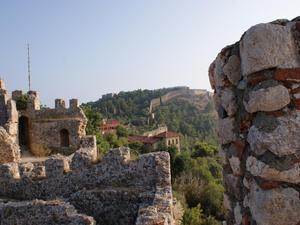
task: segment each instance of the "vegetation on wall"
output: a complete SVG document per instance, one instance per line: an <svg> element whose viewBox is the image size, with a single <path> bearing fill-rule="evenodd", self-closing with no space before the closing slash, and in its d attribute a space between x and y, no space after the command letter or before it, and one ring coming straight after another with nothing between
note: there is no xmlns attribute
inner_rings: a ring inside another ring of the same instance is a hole
<svg viewBox="0 0 300 225"><path fill-rule="evenodd" d="M24 94L20 96L16 99L16 104L17 110L25 110L27 109L28 95L26 94Z"/></svg>

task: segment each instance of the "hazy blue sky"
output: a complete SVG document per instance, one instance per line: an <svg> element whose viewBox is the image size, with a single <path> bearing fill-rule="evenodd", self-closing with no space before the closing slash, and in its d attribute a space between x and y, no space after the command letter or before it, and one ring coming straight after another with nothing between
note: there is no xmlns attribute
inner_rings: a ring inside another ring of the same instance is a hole
<svg viewBox="0 0 300 225"><path fill-rule="evenodd" d="M17 89L27 90L27 75L26 42L31 44L32 76L32 89L39 91L43 103L51 106L56 97L68 99L76 96L83 102L98 99L103 93L139 89L150 89L181 85L185 85L195 88L210 89L207 77L207 70L210 63L223 47L238 41L243 32L251 26L261 22L268 22L278 18L285 18L292 19L298 15L300 7L300 1L264 0L161 0L25 0L0 0L0 75L5 79L7 88L11 91Z"/></svg>

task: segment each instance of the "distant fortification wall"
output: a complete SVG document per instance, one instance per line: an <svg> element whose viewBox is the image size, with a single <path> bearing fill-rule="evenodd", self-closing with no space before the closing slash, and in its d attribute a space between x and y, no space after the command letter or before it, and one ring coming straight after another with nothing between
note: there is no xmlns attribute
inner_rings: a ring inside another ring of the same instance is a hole
<svg viewBox="0 0 300 225"><path fill-rule="evenodd" d="M152 99L150 103L149 110L151 114L157 107L158 107L163 104L168 102L175 98L182 96L191 96L189 97L198 96L203 96L207 94L208 93L206 90L198 89L189 89L189 87L181 87L176 90L172 91L171 91L163 95L158 98Z"/></svg>
<svg viewBox="0 0 300 225"><path fill-rule="evenodd" d="M218 132L223 154L225 158L224 173L224 180L226 188L226 193L224 197L224 205L229 211L228 224L286 225L298 225L300 221L300 200L299 196L300 186L300 110L300 62L299 58L300 30L300 17L291 21L285 20L279 20L266 24L255 25L245 32L240 41L223 49L209 68L209 76L212 87L215 91L214 99L219 118L219 125Z"/></svg>
<svg viewBox="0 0 300 225"><path fill-rule="evenodd" d="M173 225L174 221L172 213L173 202L171 184L170 162L169 153L161 152L142 155L136 160L131 160L129 148L112 149L100 162L96 161L96 141L94 137L87 137L79 150L69 157L57 155L51 157L43 163L26 163L20 164L16 163L0 164L0 199L6 199L5 203L0 203L0 221L8 221L12 218L20 218L24 221L30 220L31 212L23 214L25 204L36 209L35 219L45 217L52 221L52 217L43 209L48 207L50 211L65 210L65 202L69 202L78 211L71 214L81 213L79 220L86 215L91 217L86 219L87 223L81 224L94 224L93 219L99 224L112 225L122 224L151 225L156 224ZM50 203L56 199L64 199L63 203L56 206ZM34 199L44 200L37 204ZM55 216L60 219L61 214ZM68 220L67 216L63 219ZM9 214L5 213L10 210Z"/></svg>

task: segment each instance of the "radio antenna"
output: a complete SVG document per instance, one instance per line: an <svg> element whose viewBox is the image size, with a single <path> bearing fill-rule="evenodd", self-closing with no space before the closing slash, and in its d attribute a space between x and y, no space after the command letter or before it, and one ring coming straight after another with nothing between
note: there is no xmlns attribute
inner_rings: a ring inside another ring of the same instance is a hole
<svg viewBox="0 0 300 225"><path fill-rule="evenodd" d="M30 47L28 43L27 45L27 53L28 67L28 86L30 92L31 89L31 75L30 60Z"/></svg>

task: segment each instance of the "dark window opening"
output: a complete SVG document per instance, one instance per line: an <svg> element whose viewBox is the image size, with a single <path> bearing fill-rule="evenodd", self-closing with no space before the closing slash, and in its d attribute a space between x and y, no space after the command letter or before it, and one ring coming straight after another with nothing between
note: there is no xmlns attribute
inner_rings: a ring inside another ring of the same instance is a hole
<svg viewBox="0 0 300 225"><path fill-rule="evenodd" d="M23 147L29 148L30 147L30 143L29 126L29 121L28 117L22 116L19 119L18 127L19 143L20 146Z"/></svg>
<svg viewBox="0 0 300 225"><path fill-rule="evenodd" d="M70 143L69 142L69 133L67 129L63 129L60 131L60 135L61 147L69 147Z"/></svg>

